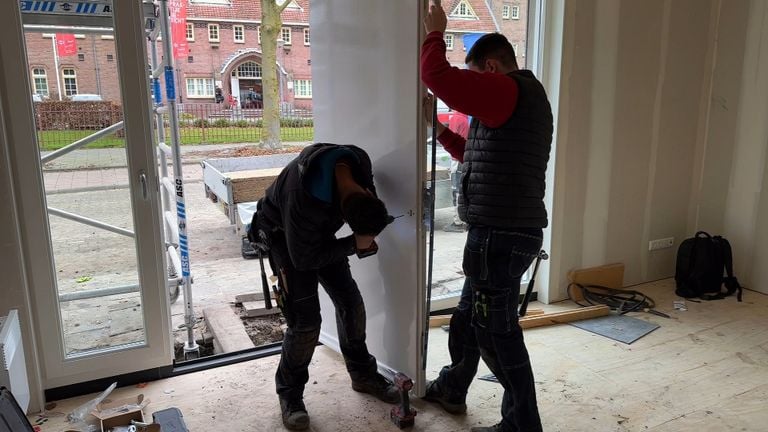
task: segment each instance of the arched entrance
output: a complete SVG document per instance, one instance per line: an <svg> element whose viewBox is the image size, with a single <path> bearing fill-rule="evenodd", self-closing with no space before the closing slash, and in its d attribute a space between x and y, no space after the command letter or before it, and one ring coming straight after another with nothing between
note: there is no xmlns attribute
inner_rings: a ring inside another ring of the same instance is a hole
<svg viewBox="0 0 768 432"><path fill-rule="evenodd" d="M230 82L232 93L238 100L241 108L261 108L263 99L262 96L262 69L260 64L252 60L247 60L234 67L230 75Z"/></svg>
<svg viewBox="0 0 768 432"><path fill-rule="evenodd" d="M262 108L262 55L261 50L250 48L236 51L224 62L220 70L221 75L225 89L232 96L237 99L237 106L244 108ZM285 78L286 72L278 62L278 74ZM283 80L280 80L282 88Z"/></svg>

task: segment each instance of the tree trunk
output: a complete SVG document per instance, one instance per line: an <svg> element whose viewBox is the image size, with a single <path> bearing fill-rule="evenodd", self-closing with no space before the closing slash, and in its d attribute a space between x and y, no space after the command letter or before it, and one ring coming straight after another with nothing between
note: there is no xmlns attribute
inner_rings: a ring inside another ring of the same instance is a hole
<svg viewBox="0 0 768 432"><path fill-rule="evenodd" d="M281 13L283 9L276 0L261 0L262 10L261 37L262 56L263 134L262 146L273 149L282 147L280 138L279 95L279 89L278 70L276 65L277 49L277 40L280 35L282 24Z"/></svg>

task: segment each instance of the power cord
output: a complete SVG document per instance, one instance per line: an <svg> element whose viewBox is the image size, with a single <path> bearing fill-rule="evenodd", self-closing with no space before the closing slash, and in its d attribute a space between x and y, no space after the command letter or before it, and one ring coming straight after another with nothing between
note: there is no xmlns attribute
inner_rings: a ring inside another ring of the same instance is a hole
<svg viewBox="0 0 768 432"><path fill-rule="evenodd" d="M570 283L567 291L569 299L578 305L583 307L597 305L606 305L620 314L625 314L629 312L648 312L666 318L670 318L670 316L654 309L655 303L652 298L641 292L633 290L608 288L603 286L593 285L589 285L585 286L577 283ZM577 290L581 292L583 301L578 301L573 298L572 294L572 290Z"/></svg>

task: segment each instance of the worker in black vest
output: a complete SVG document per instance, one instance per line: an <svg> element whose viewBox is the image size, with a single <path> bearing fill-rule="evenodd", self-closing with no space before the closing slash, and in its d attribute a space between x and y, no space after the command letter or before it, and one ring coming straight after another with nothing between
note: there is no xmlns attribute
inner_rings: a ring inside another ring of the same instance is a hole
<svg viewBox="0 0 768 432"><path fill-rule="evenodd" d="M466 140L438 123L439 140L446 150L463 164L463 175L459 200L459 216L469 227L463 262L465 284L460 302L451 319L449 345L451 364L443 368L438 378L428 384L425 399L437 402L449 413L464 413L466 395L481 356L504 387L501 422L494 426L471 428L477 432L539 432L542 427L537 405L533 373L517 314L521 279L542 246L542 230L548 222L544 201L545 177L553 131L553 116L544 88L530 71L518 69L513 47L502 34L494 33L480 37L465 57L468 69L452 68L446 59L446 48L443 36L448 19L440 6L433 0L424 24L428 34L423 44L421 56L422 80L434 94L452 108L473 117ZM425 105L430 119L432 98L427 98Z"/></svg>
<svg viewBox="0 0 768 432"><path fill-rule="evenodd" d="M309 417L303 401L303 392L309 377L308 366L319 338L321 323L318 283L322 284L334 304L340 346L354 390L371 394L387 403L397 403L399 399L398 389L378 372L376 359L368 352L366 344L366 314L360 291L350 272L348 255L366 256L378 250L374 239L391 220L383 202L376 197L370 158L363 149L350 145L314 144L304 149L297 158L286 166L259 202L249 235L252 241L264 243L268 246L271 264L278 277L280 288L278 303L281 307L288 326L282 345L282 353L276 376L277 391L285 427L292 430L303 430L309 428ZM337 239L335 234L346 222L354 234Z"/></svg>

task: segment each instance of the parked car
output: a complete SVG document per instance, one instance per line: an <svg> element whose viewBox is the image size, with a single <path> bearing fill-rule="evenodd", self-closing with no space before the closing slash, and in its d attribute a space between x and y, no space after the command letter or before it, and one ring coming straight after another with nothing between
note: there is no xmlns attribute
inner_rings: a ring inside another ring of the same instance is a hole
<svg viewBox="0 0 768 432"><path fill-rule="evenodd" d="M439 122L446 126L449 124L450 119L453 112L441 99L437 99L437 117Z"/></svg>
<svg viewBox="0 0 768 432"><path fill-rule="evenodd" d="M103 101L101 95L95 94L76 94L71 96L71 101L81 102L84 101Z"/></svg>

